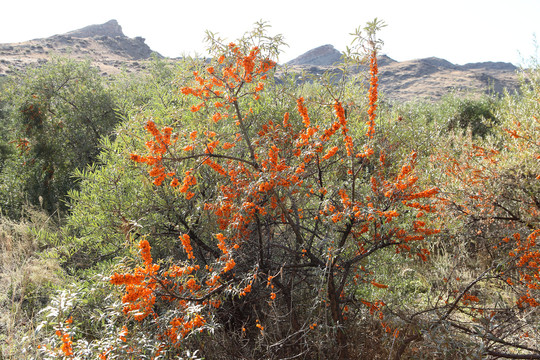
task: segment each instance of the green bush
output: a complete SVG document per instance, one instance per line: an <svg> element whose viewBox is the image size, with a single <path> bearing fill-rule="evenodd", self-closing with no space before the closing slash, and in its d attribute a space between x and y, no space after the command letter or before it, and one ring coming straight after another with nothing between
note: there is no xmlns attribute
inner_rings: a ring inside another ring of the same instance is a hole
<svg viewBox="0 0 540 360"><path fill-rule="evenodd" d="M9 77L3 90L1 100L4 104L4 116L0 117L1 125L9 133L7 140L18 148L5 156L0 176L2 184L0 203L4 213L13 216L18 216L21 207L27 202L35 206L40 206L51 213L57 210L65 210L65 194L77 185L71 175L74 170L84 168L93 162L100 150L99 143L101 137L114 135L112 131L117 121L114 99L107 88L105 80L89 62L79 62L63 58L55 58L40 68L32 68Z"/></svg>

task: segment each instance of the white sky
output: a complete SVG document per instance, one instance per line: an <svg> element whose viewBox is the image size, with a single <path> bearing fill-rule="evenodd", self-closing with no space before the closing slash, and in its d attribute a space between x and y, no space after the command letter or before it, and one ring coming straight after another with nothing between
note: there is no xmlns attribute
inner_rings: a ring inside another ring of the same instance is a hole
<svg viewBox="0 0 540 360"><path fill-rule="evenodd" d="M435 56L457 64L486 61L502 61L523 64L536 53L534 37L540 33L540 0L344 0L311 1L301 0L143 0L0 0L0 43L10 43L45 37L116 19L128 37L142 36L151 48L165 56L176 57L185 54L204 54L204 42L205 30L210 30L232 41L251 29L257 20L266 20L271 25L270 34L283 34L289 47L284 49L279 62L286 62L311 49L324 44L331 44L341 51L351 42L354 29L377 17L389 25L379 34L385 43L382 52L399 61Z"/></svg>

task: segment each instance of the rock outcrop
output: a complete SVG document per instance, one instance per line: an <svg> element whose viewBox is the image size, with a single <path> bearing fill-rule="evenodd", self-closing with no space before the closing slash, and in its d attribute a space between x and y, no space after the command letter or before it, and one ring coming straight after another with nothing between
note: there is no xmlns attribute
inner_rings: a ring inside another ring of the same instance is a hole
<svg viewBox="0 0 540 360"><path fill-rule="evenodd" d="M121 27L116 20L111 20L103 24L95 25L91 25L78 30L75 30L62 35L56 35L55 37L62 40L73 40L73 38L85 39L86 38L91 38L96 41L101 43L104 47L108 47L112 52L119 55L123 55L134 60L139 60L149 58L153 52L145 43L145 39L141 37L130 38L124 35Z"/></svg>
<svg viewBox="0 0 540 360"><path fill-rule="evenodd" d="M78 59L90 60L95 65L101 69L104 74L118 73L122 67L134 72L144 67L141 61L149 58L154 54L161 56L152 50L145 42L144 38L140 37L130 38L124 34L121 27L116 20L111 20L103 24L92 25L76 30L46 38L30 40L25 42L9 44L0 44L0 75L6 75L12 71L30 66L37 66L54 55L63 55Z"/></svg>
<svg viewBox="0 0 540 360"><path fill-rule="evenodd" d="M97 36L118 37L125 37L121 27L117 21L113 19L103 24L86 26L86 27L63 34L69 36L80 38L89 38Z"/></svg>

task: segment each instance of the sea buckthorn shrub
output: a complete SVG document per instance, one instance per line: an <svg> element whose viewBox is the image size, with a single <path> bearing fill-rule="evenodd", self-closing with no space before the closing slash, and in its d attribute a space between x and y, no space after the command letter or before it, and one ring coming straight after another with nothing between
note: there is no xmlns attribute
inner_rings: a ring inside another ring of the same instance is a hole
<svg viewBox="0 0 540 360"><path fill-rule="evenodd" d="M535 340L539 335L537 329L540 273L537 265L540 218L538 195L540 191L539 134L539 95L538 68L526 70L519 94L505 94L492 110L500 122L483 137L476 137L471 128L468 133L448 132L446 144L432 152L430 163L441 190L440 196L441 206L439 213L445 224L445 229L433 243L431 260L434 273L429 289L422 306L406 318L411 327L418 331L413 348L418 352L423 348L443 358L472 356L494 358L534 358L539 351Z"/></svg>
<svg viewBox="0 0 540 360"><path fill-rule="evenodd" d="M145 238L139 244L142 263L131 271L113 274L111 283L124 289L124 312L138 321L156 324L164 349L183 346L196 336L223 328L241 342L257 338L258 356L268 356L272 348L281 343L274 357L310 353L314 339L326 337L323 357L333 352L340 358L348 358L352 351L347 329L357 316L364 313L378 318L385 332L397 335L398 331L385 320L383 299L359 296L364 288L387 289L388 285L378 280L375 267L365 268L371 258L390 251L424 260L429 251L422 246L426 238L438 233L439 229L429 226L429 214L436 212L438 187L419 187L416 166L418 155L414 150L390 166L385 151L375 147L378 88L377 43L375 31L379 24L373 23L367 28L367 38L361 38L369 63L367 106L355 106L356 98L347 98L337 89L327 88L328 96L310 99L295 93L287 94L294 105L270 117L265 110L263 94L268 78L276 64L272 57L276 40L261 36L227 44L210 37L214 58L202 69L193 70L193 78L179 85L179 95L200 124L186 128L180 123L158 127L154 118L146 120L145 128L149 135L145 151L130 154L131 160L147 168L149 178L156 187L171 187L197 210L176 242L186 255L176 261L158 264L152 256L151 239ZM214 186L201 186L208 172L213 172ZM229 356L242 356L242 348L235 347ZM346 112L343 103L351 104Z"/></svg>
<svg viewBox="0 0 540 360"><path fill-rule="evenodd" d="M506 94L493 110L497 117L484 134L474 134L474 125L449 129L447 118L414 118L424 110L401 112L408 107L380 107L377 55L381 48L375 32L382 26L377 20L355 34L356 47L349 53L367 68L363 85L352 75L300 84L294 77L276 79L276 63L282 38L268 36L263 23L237 42L226 42L209 33L210 59L181 62L174 77L161 63L143 88L153 90L126 101L121 124L114 141L105 142L99 165L81 173L81 191L73 194L73 208L61 247L76 254L64 266L89 283L74 285L73 296L63 291L42 313L40 353L44 358L166 358L247 359L319 358L323 359L390 358L537 358L538 245L538 81L524 82L523 96ZM359 66L342 66L345 75ZM88 268L76 259L89 259Z"/></svg>

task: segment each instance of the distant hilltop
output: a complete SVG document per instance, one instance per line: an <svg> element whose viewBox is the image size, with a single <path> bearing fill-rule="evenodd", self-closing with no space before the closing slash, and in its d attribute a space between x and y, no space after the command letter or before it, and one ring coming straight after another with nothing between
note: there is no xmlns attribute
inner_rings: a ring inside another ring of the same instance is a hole
<svg viewBox="0 0 540 360"><path fill-rule="evenodd" d="M113 19L103 24L86 26L86 27L66 33L65 35L81 38L88 38L97 36L120 37L125 37L121 27L117 21Z"/></svg>
<svg viewBox="0 0 540 360"><path fill-rule="evenodd" d="M313 49L288 62L287 65L307 65L326 66L333 65L340 62L342 55L342 53L336 49L335 49L333 45L328 44Z"/></svg>
<svg viewBox="0 0 540 360"><path fill-rule="evenodd" d="M144 38L140 37L130 38L124 35L121 27L117 21L113 19L103 24L93 25L87 26L83 28L58 35L55 35L48 39L54 40L59 39L69 43L69 40L78 39L91 39L103 46L101 47L108 48L114 54L124 56L129 59L134 60L147 59L154 53L146 43Z"/></svg>
<svg viewBox="0 0 540 360"><path fill-rule="evenodd" d="M15 70L23 69L28 66L38 66L54 55L68 56L77 59L89 60L96 66L100 68L103 74L119 73L123 67L129 71L138 71L145 68L143 61L148 59L154 54L161 56L154 51L145 43L145 39L141 37L130 38L124 34L120 25L116 20L111 20L103 24L93 25L65 33L18 43L0 44L0 75L5 75Z"/></svg>
<svg viewBox="0 0 540 360"><path fill-rule="evenodd" d="M446 60L434 57L399 62L385 55L380 55L378 59L380 88L387 99L405 101L426 98L430 100L437 100L451 91L490 92L500 93L505 90L514 91L518 89L517 67L510 63L500 62L484 62L456 65ZM331 71L342 62L341 53L331 45L327 44L313 49L286 63L289 71L298 73L306 72L312 75L321 75L325 71Z"/></svg>
<svg viewBox="0 0 540 360"><path fill-rule="evenodd" d="M342 62L342 53L336 49L333 45L327 44L310 50L285 64L290 65L303 65L326 66L335 65ZM514 71L518 68L511 63L503 62L486 62L470 63L463 65L456 65L446 60L434 57L414 60L411 61L417 61L440 69L444 68L449 69L462 69L466 70L475 69L506 70ZM381 55L378 64L383 66L397 62L386 55Z"/></svg>
<svg viewBox="0 0 540 360"><path fill-rule="evenodd" d="M48 60L53 55L68 56L77 59L89 60L100 69L103 75L118 73L123 69L129 72L144 71L147 65L146 61L154 54L160 56L147 45L142 37L129 38L123 33L122 28L116 20L110 20L103 24L91 25L79 29L45 38L10 44L0 44L0 76L7 75L15 70L31 66L38 66ZM380 87L384 98L403 101L425 98L431 100L436 100L451 91L458 90L481 92L501 92L505 89L512 91L518 88L516 67L509 63L487 62L457 65L436 57L398 62L385 55L378 57ZM278 72L309 73L316 76L326 71L337 71L336 64L340 63L342 54L333 45L327 44L308 51L278 68ZM174 42L179 39L169 39ZM172 62L176 59L167 59Z"/></svg>

